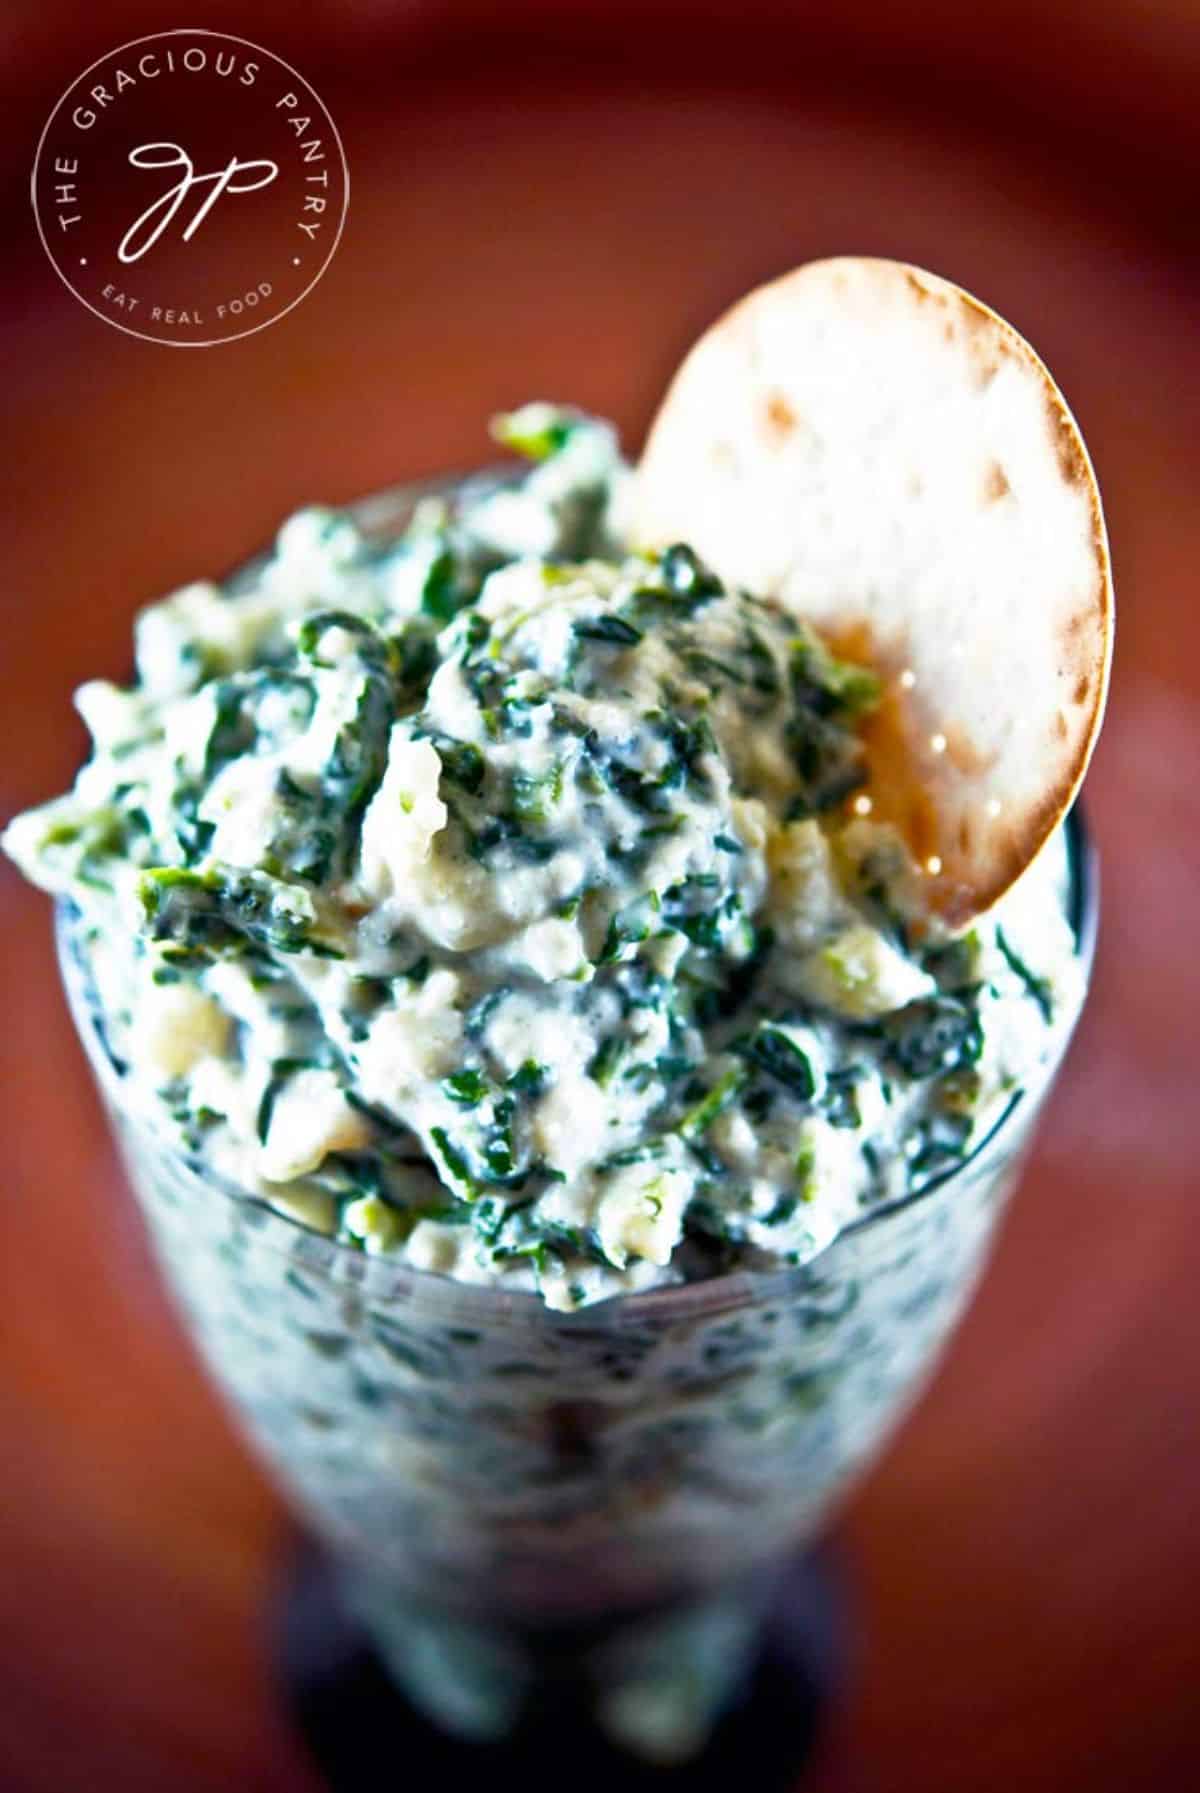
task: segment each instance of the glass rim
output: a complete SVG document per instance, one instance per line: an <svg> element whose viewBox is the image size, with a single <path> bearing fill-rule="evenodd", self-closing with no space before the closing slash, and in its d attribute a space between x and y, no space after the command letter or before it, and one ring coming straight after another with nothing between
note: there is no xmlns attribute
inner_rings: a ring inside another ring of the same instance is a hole
<svg viewBox="0 0 1200 1793"><path fill-rule="evenodd" d="M1019 1090L965 1157L912 1190L866 1209L804 1263L765 1269L742 1267L694 1281L617 1293L569 1314L548 1308L538 1293L464 1281L378 1254L372 1255L294 1219L264 1198L198 1169L164 1140L161 1146L189 1176L220 1197L254 1215L262 1228L275 1221L302 1246L301 1257L324 1258L343 1269L347 1285L386 1279L468 1312L481 1309L510 1316L523 1310L543 1323L596 1324L597 1313L629 1323L656 1315L675 1318L761 1304L810 1283L843 1240L863 1236L913 1208L971 1171L1013 1121L1052 1082L1071 1040L1078 1012L1034 1084ZM1061 822L1068 855L1067 917L1074 934L1086 992L1090 982L1099 918L1099 867L1097 854L1077 800ZM117 1109L121 1079L97 1021L97 1003L85 1001L86 974L72 937L76 908L67 898L55 904L55 933L59 968L77 1030L98 1081ZM432 477L387 488L342 505L367 534L397 527L397 511L424 498L498 487L517 475L502 467L486 467L472 472ZM238 564L222 582L231 590L248 581L271 552L265 549ZM138 1124L153 1130L147 1117L137 1116Z"/></svg>

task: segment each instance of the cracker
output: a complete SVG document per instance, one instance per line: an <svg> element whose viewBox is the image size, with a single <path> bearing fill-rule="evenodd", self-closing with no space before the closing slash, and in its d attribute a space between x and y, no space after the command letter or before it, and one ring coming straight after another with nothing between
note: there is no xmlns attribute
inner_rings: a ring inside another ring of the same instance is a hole
<svg viewBox="0 0 1200 1793"><path fill-rule="evenodd" d="M866 728L872 817L899 829L923 875L928 909L956 928L991 906L1030 863L1074 799L1098 732L1106 694L1113 622L1111 575L1100 496L1081 434L1045 365L1010 325L958 286L904 263L843 257L807 265L749 294L704 334L684 360L651 428L634 490L634 535L646 547L686 540L726 581L777 599L817 628L837 652L871 665L883 679L883 700Z"/></svg>

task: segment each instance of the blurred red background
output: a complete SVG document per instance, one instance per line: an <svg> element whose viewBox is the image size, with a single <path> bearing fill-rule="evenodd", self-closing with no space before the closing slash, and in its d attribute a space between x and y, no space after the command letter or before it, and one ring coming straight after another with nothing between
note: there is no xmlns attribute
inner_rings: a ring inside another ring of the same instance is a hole
<svg viewBox="0 0 1200 1793"><path fill-rule="evenodd" d="M1089 784L1089 810L1105 856L1105 912L1095 997L984 1287L933 1389L835 1529L861 1600L864 1648L813 1787L960 1793L1185 1786L1200 1782L1200 1528L1200 1320L1193 1040L1200 974L1190 935L1200 877L1196 438L1200 361L1194 196L1200 171L1200 16L1188 0L904 9L858 0L828 10L761 1L475 4L208 5L203 24L249 36L295 62L326 99L347 147L353 197L341 250L311 297L264 334L190 355L123 337L91 317L61 287L38 245L26 193L35 142L56 95L95 56L140 33L187 23L161 5L123 0L84 21L62 0L10 3L0 24L0 196L8 254L0 317L6 407L0 817L63 787L83 746L68 695L85 675L125 673L131 611L175 582L228 565L261 542L285 511L479 458L487 412L527 396L565 397L614 415L635 447L668 371L694 333L746 285L813 255L854 249L915 259L976 289L1029 335L1057 373L1089 439L1107 501L1122 619L1110 718ZM0 1038L0 1131L8 1167L0 1210L0 1785L9 1793L303 1788L308 1783L271 1693L261 1632L264 1595L287 1535L284 1511L233 1437L157 1287L52 977L46 904L0 867L0 978L10 1019Z"/></svg>

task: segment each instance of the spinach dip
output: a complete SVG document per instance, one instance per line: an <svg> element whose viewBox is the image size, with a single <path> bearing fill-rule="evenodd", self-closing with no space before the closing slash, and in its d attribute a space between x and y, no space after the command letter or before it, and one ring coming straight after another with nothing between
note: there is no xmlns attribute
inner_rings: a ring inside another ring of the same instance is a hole
<svg viewBox="0 0 1200 1793"><path fill-rule="evenodd" d="M353 1247L464 1281L537 1291L557 1310L738 1267L804 1264L861 1214L954 1168L1058 1050L1082 999L1082 974L1065 912L1062 832L1011 892L967 933L951 937L922 905L922 875L896 836L874 824L860 727L880 695L871 670L834 657L801 619L721 583L684 543L649 556L631 548L624 522L629 478L609 425L540 403L498 420L494 433L530 467L421 504L401 535L381 542L343 513L311 507L286 522L270 555L237 581L188 585L138 617L135 687L89 682L76 699L95 745L72 793L14 821L4 845L33 880L76 905L107 1044L137 1112L202 1173Z"/></svg>

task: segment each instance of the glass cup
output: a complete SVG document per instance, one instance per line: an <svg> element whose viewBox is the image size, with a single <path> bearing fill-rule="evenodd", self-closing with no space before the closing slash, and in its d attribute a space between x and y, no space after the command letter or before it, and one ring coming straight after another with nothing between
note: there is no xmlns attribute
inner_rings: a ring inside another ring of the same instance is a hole
<svg viewBox="0 0 1200 1793"><path fill-rule="evenodd" d="M60 962L70 1004L165 1271L211 1370L258 1452L340 1566L345 1592L402 1690L446 1729L477 1738L502 1736L538 1696L551 1650L558 1684L570 1681L607 1734L647 1756L677 1759L699 1745L745 1661L781 1561L813 1540L836 1500L914 1399L972 1288L986 1245L1059 1062L1047 1064L968 1159L918 1192L865 1213L807 1265L623 1295L576 1313L551 1312L532 1294L462 1284L329 1241L185 1162L127 1102L120 1067L108 1051L73 911L59 911ZM1071 915L1086 969L1094 943L1097 875L1077 817L1068 819ZM373 526L394 527L428 487L370 501L360 511Z"/></svg>

